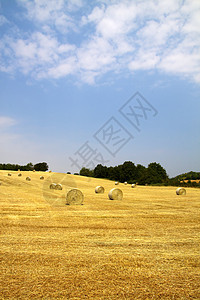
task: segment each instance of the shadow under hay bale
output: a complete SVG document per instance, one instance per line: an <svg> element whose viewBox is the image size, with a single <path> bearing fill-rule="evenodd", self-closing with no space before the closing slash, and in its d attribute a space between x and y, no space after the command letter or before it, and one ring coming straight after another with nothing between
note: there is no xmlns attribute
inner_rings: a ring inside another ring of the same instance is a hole
<svg viewBox="0 0 200 300"><path fill-rule="evenodd" d="M61 184L56 184L55 189L58 190L62 190L63 188Z"/></svg>
<svg viewBox="0 0 200 300"><path fill-rule="evenodd" d="M83 204L84 196L82 192L78 189L74 189L70 190L67 194L66 199L66 205L81 205Z"/></svg>
<svg viewBox="0 0 200 300"><path fill-rule="evenodd" d="M51 189L55 189L57 184L55 183L51 183L49 187Z"/></svg>
<svg viewBox="0 0 200 300"><path fill-rule="evenodd" d="M40 176L40 180L44 180L44 176Z"/></svg>
<svg viewBox="0 0 200 300"><path fill-rule="evenodd" d="M123 198L123 193L120 189L114 188L110 190L108 194L109 199L112 200L122 200Z"/></svg>
<svg viewBox="0 0 200 300"><path fill-rule="evenodd" d="M176 194L179 195L186 195L186 190L183 188L179 188L176 190Z"/></svg>
<svg viewBox="0 0 200 300"><path fill-rule="evenodd" d="M95 193L104 193L105 190L103 186L97 186L95 189Z"/></svg>
<svg viewBox="0 0 200 300"><path fill-rule="evenodd" d="M28 181L31 181L31 178L30 177L26 177L27 182Z"/></svg>

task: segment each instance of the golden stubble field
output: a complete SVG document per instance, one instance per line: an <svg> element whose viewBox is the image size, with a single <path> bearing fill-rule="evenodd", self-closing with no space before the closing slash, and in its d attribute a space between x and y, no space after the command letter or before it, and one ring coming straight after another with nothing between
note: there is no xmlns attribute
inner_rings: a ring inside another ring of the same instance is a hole
<svg viewBox="0 0 200 300"><path fill-rule="evenodd" d="M111 188L116 187L112 181L63 174L35 172L23 172L21 177L17 176L18 172L11 172L12 176L7 176L8 172L0 170L0 232L1 236L0 253L0 299L173 299L200 299L200 189L187 188L187 194L183 196L176 196L176 187L160 187L138 186L132 189L129 185L120 184L117 188L122 189L124 196L122 201L108 200L108 193ZM85 196L84 205L76 206L65 206L65 199L67 191L74 187L81 189ZM48 185L52 182L62 183L64 189L60 191L50 190ZM105 189L105 194L95 194L94 190L97 185L103 185ZM25 181L26 176L30 176L32 181ZM45 176L45 180L40 180L41 175Z"/></svg>

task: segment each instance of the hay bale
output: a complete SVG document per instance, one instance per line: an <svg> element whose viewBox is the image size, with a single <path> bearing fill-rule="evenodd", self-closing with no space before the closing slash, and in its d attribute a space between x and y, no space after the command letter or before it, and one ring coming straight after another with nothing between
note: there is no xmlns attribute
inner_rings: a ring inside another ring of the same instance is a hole
<svg viewBox="0 0 200 300"><path fill-rule="evenodd" d="M78 189L72 189L67 193L66 200L66 205L82 205L84 198L84 196L82 192Z"/></svg>
<svg viewBox="0 0 200 300"><path fill-rule="evenodd" d="M136 187L136 184L132 184L131 187L134 188Z"/></svg>
<svg viewBox="0 0 200 300"><path fill-rule="evenodd" d="M55 189L58 190L62 190L63 188L61 184L56 184Z"/></svg>
<svg viewBox="0 0 200 300"><path fill-rule="evenodd" d="M51 171L50 169L49 173L53 172Z"/></svg>
<svg viewBox="0 0 200 300"><path fill-rule="evenodd" d="M34 169L33 172L36 172Z"/></svg>
<svg viewBox="0 0 200 300"><path fill-rule="evenodd" d="M20 177L23 175L20 173L17 175Z"/></svg>
<svg viewBox="0 0 200 300"><path fill-rule="evenodd" d="M31 181L31 178L30 177L26 177L27 182L28 181Z"/></svg>
<svg viewBox="0 0 200 300"><path fill-rule="evenodd" d="M55 183L51 183L49 187L51 189L55 189L57 184Z"/></svg>
<svg viewBox="0 0 200 300"><path fill-rule="evenodd" d="M123 198L123 193L120 189L114 188L110 190L108 194L109 199L112 200L122 200Z"/></svg>
<svg viewBox="0 0 200 300"><path fill-rule="evenodd" d="M104 193L105 190L103 186L97 186L95 189L95 193Z"/></svg>
<svg viewBox="0 0 200 300"><path fill-rule="evenodd" d="M119 185L119 182L117 181L116 180L115 185Z"/></svg>
<svg viewBox="0 0 200 300"><path fill-rule="evenodd" d="M177 188L176 193L178 195L185 195L186 194L186 190L183 188Z"/></svg>
<svg viewBox="0 0 200 300"><path fill-rule="evenodd" d="M40 180L44 180L44 176L40 176Z"/></svg>
<svg viewBox="0 0 200 300"><path fill-rule="evenodd" d="M8 173L8 176L12 176L12 174L10 173Z"/></svg>
<svg viewBox="0 0 200 300"><path fill-rule="evenodd" d="M124 185L127 185L127 182L124 182Z"/></svg>

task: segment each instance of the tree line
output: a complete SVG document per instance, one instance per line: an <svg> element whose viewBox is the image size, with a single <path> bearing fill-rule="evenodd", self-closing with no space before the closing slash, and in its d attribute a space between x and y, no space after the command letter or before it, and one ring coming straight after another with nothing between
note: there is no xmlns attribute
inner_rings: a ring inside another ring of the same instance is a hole
<svg viewBox="0 0 200 300"><path fill-rule="evenodd" d="M169 179L165 169L158 163L155 162L151 163L146 167L140 164L135 165L132 161L127 161L122 164L114 167L101 166L103 165L99 164L92 170L88 169L84 167L80 170L80 175L85 176L99 178L103 178L118 181L120 182L137 183L141 185L148 184L158 184L158 183L162 184L166 183Z"/></svg>
<svg viewBox="0 0 200 300"><path fill-rule="evenodd" d="M175 176L177 177L171 178L175 180L177 179L178 180L182 180L180 181L185 180L196 180L200 179L200 172L197 172L192 171L185 173Z"/></svg>
<svg viewBox="0 0 200 300"><path fill-rule="evenodd" d="M170 185L175 186L180 185L178 186L189 187L200 187L200 182L196 182L192 180L200 180L200 172L195 172L192 171L178 175L177 176L170 179ZM188 182L185 182L186 181Z"/></svg>
<svg viewBox="0 0 200 300"><path fill-rule="evenodd" d="M0 170L8 170L19 171L17 170L24 171L34 171L32 170L39 171L47 171L49 167L48 166L46 162L38 163L34 164L34 166L31 162L26 165L12 164L9 163L5 164L6 163L2 164L1 162L0 166Z"/></svg>
<svg viewBox="0 0 200 300"><path fill-rule="evenodd" d="M141 185L149 184L152 185L178 186L191 187L200 187L200 183L190 181L193 180L200 179L200 172L190 172L179 175L173 178L169 178L166 171L159 163L153 162L146 167L140 164L135 165L132 161L127 161L122 164L117 166L111 167L104 166L99 164L92 170L84 167L81 169L79 174L83 176L108 179L118 181L120 182L137 183ZM189 180L188 182L184 182L184 180Z"/></svg>

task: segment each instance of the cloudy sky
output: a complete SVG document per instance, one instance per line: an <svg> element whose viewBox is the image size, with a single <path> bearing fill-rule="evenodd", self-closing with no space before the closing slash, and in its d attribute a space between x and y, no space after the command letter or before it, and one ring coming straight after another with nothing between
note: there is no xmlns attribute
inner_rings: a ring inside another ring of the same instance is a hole
<svg viewBox="0 0 200 300"><path fill-rule="evenodd" d="M110 165L116 165L128 160L147 166L151 162L159 162L171 177L186 171L200 171L200 100L200 0L125 0L121 1L53 0L0 0L0 137L1 141L0 154L0 162L25 164L46 161L53 171L68 172L76 172L83 166L92 168L99 163Z"/></svg>

